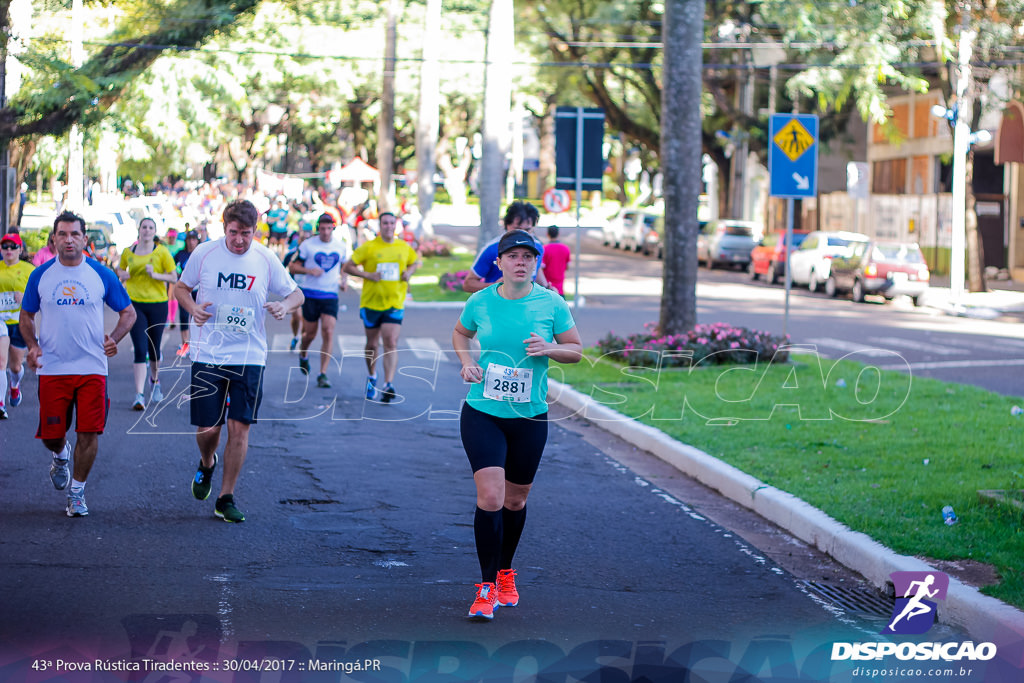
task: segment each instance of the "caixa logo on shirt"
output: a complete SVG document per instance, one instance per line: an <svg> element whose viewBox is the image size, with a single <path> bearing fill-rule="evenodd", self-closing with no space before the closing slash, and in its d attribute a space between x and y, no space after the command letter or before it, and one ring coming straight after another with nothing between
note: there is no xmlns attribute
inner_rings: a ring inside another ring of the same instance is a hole
<svg viewBox="0 0 1024 683"><path fill-rule="evenodd" d="M253 285L255 281L255 276L238 273L218 273L217 288L227 287L227 288L251 291Z"/></svg>
<svg viewBox="0 0 1024 683"><path fill-rule="evenodd" d="M77 281L63 281L58 283L54 290L52 299L57 306L83 306L87 304L88 300L88 292L82 283Z"/></svg>

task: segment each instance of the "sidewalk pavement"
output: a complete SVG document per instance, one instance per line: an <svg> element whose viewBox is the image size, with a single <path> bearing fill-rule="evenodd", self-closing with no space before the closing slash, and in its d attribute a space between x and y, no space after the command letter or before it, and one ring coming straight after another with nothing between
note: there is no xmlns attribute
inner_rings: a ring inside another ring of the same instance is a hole
<svg viewBox="0 0 1024 683"><path fill-rule="evenodd" d="M799 498L769 485L698 449L675 440L660 430L627 417L599 403L568 386L549 379L549 398L600 428L605 430L656 456L681 472L751 510L862 575L879 589L891 591L891 573L898 571L940 571L915 557L900 555L860 532L854 531ZM993 642L999 649L999 654L1019 668L1024 668L1024 612L997 599L984 595L977 589L950 577L946 600L938 603L937 620L964 628L978 642ZM1024 302L1024 292L1015 292L1017 301Z"/></svg>
<svg viewBox="0 0 1024 683"><path fill-rule="evenodd" d="M973 318L990 319L1004 318L1024 322L1024 282L1009 280L989 280L987 284L990 291L982 292L964 292L959 302L954 302L948 276L933 276L930 287L924 298L924 306L941 310L950 315Z"/></svg>

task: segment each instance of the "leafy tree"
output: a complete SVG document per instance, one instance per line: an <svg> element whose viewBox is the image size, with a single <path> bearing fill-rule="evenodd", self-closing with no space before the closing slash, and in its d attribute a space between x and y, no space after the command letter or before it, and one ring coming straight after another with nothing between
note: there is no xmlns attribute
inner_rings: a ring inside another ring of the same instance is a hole
<svg viewBox="0 0 1024 683"><path fill-rule="evenodd" d="M30 87L24 88L0 112L0 140L36 134L61 134L77 122L88 125L98 120L119 99L131 82L152 65L165 50L195 50L211 37L227 30L240 18L253 13L260 0L174 0L166 3L131 2L118 5L123 14L111 35L111 41L86 59L81 67L75 68L54 49L52 43L36 41L17 58L35 70L36 76ZM0 28L8 36L10 24L10 2L2 2L0 6Z"/></svg>

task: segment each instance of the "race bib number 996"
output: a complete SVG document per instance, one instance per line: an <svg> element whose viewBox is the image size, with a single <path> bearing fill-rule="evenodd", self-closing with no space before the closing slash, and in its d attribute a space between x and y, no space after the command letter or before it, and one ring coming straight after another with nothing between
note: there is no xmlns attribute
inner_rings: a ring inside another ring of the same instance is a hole
<svg viewBox="0 0 1024 683"><path fill-rule="evenodd" d="M221 305L217 307L216 324L219 328L241 333L248 334L253 331L255 324L255 310L251 307L228 305Z"/></svg>
<svg viewBox="0 0 1024 683"><path fill-rule="evenodd" d="M528 369L507 367L493 363L489 363L485 374L483 394L485 398L516 403L525 403L531 401L532 384L532 370Z"/></svg>

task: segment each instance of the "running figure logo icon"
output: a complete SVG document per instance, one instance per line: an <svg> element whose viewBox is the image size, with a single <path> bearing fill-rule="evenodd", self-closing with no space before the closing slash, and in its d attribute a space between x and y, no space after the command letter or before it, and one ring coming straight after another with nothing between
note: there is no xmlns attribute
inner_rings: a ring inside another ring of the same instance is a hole
<svg viewBox="0 0 1024 683"><path fill-rule="evenodd" d="M937 603L932 600L945 600L948 589L949 579L945 573L935 571L929 572L908 571L891 573L897 598L893 610L892 620L881 633L909 635L926 633L934 624L937 611Z"/></svg>

